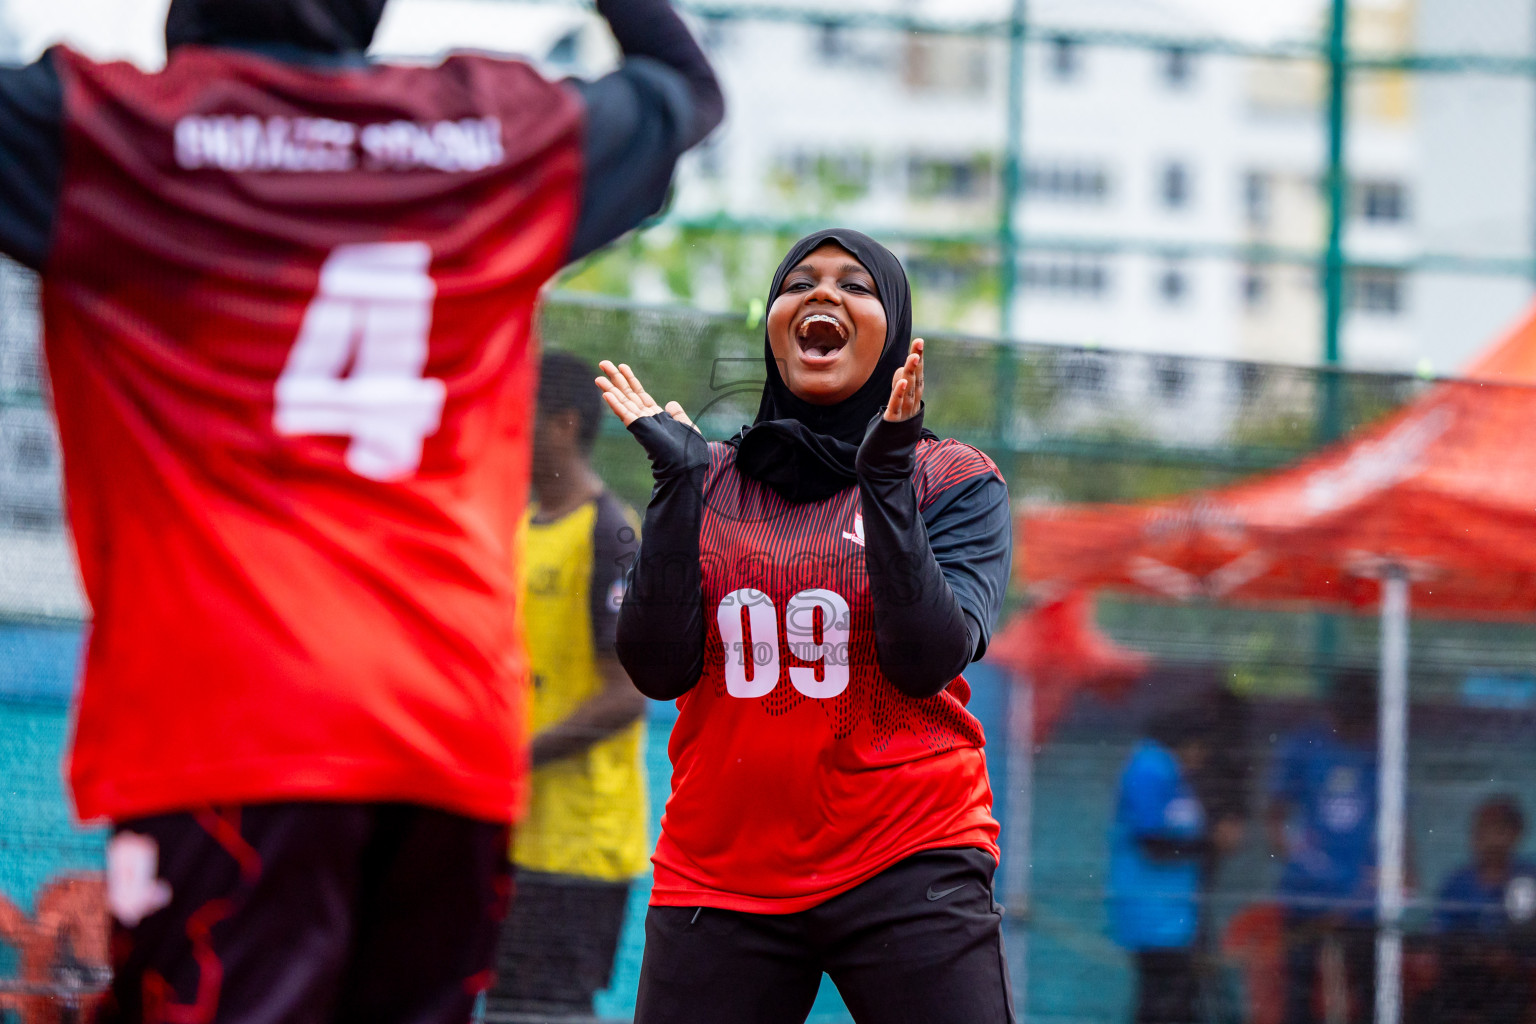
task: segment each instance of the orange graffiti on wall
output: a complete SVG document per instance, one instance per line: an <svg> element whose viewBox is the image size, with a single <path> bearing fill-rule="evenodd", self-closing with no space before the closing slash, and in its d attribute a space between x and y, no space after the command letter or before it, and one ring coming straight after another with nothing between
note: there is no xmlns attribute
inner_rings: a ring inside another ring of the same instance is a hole
<svg viewBox="0 0 1536 1024"><path fill-rule="evenodd" d="M5 897L0 895L0 942L19 951L19 972L14 979L0 980L0 1011L9 1010L18 1016L22 1024L64 1024L89 1019L109 979L109 922L106 908L104 875L97 873L64 874L51 880L37 893L35 914L30 918Z"/></svg>

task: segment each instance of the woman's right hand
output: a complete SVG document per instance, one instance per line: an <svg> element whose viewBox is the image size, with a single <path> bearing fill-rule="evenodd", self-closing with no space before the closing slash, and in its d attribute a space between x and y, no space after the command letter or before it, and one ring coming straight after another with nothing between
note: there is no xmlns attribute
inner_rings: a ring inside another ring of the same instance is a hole
<svg viewBox="0 0 1536 1024"><path fill-rule="evenodd" d="M678 402L669 402L664 409L648 394L627 363L616 365L608 360L601 360L598 366L606 376L596 378L595 383L603 392L603 396L609 407L627 429L640 417L653 416L664 411L673 418L697 430Z"/></svg>
<svg viewBox="0 0 1536 1024"><path fill-rule="evenodd" d="M609 407L641 444L651 461L654 474L658 479L709 466L708 444L677 401L668 402L664 409L646 391L628 365L604 360L598 364L606 376L595 379Z"/></svg>

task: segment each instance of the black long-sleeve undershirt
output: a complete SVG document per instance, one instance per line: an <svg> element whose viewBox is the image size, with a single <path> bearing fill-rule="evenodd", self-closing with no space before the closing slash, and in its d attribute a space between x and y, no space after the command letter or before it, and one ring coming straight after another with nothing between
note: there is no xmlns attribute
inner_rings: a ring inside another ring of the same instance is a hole
<svg viewBox="0 0 1536 1024"><path fill-rule="evenodd" d="M1006 486L995 473L980 474L951 487L919 513L913 475L921 418L899 424L875 423L857 465L879 669L903 693L917 698L935 696L984 651L1001 607L1010 565L1011 533ZM646 512L642 541L619 620L617 648L620 660L641 692L657 700L675 699L696 685L703 669L705 634L699 535L708 452L698 434L663 414L638 420L630 428L651 456L656 483Z"/></svg>
<svg viewBox="0 0 1536 1024"><path fill-rule="evenodd" d="M615 648L620 662L639 691L652 699L669 700L682 696L699 680L703 669L705 628L703 612L700 537L703 515L703 486L711 459L708 445L700 434L664 412L636 419L629 427L651 460L654 481L652 494L644 515L639 552L632 567L617 626Z"/></svg>
<svg viewBox="0 0 1536 1024"><path fill-rule="evenodd" d="M927 510L934 521L932 528L920 513L913 477L922 423L922 413L898 424L876 417L859 451L856 466L880 672L906 695L922 699L937 694L984 652L1006 585L1010 546L1006 489L994 474L973 478L973 486ZM962 601L962 593L971 599L969 610ZM941 540L936 550L932 535L936 532Z"/></svg>

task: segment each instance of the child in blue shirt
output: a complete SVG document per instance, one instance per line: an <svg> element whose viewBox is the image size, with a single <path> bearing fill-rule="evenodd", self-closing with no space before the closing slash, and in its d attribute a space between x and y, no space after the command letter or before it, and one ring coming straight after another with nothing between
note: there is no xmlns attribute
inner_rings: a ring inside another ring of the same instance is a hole
<svg viewBox="0 0 1536 1024"><path fill-rule="evenodd" d="M1195 944L1200 930L1200 901L1213 849L1231 847L1240 837L1240 826L1226 820L1213 828L1191 781L1209 757L1211 724L1197 712L1181 712L1161 718L1134 750L1121 776L1110 842L1109 906L1112 932L1117 943L1134 954L1137 979L1137 1024L1186 1024L1197 1019L1198 979Z"/></svg>
<svg viewBox="0 0 1536 1024"><path fill-rule="evenodd" d="M1518 802L1511 796L1496 796L1482 802L1474 813L1471 834L1472 862L1449 876L1438 894L1435 918L1441 976L1437 991L1439 1010L1435 1019L1453 1024L1518 1024L1527 1020L1536 997L1532 982L1536 975L1536 864L1516 856L1524 831L1524 815Z"/></svg>

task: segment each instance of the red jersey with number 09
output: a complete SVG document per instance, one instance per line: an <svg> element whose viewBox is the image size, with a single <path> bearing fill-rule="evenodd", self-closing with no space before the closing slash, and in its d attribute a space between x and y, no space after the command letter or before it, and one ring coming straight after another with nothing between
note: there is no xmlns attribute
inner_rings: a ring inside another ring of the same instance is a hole
<svg viewBox="0 0 1536 1024"><path fill-rule="evenodd" d="M792 913L823 903L915 852L942 847L978 847L999 855L981 725L965 708L971 690L961 677L931 699L908 698L883 676L878 667L858 489L852 486L818 503L792 504L735 469L735 448L715 443L705 485L701 535L702 587L707 628L703 677L682 699L669 750L675 772L656 853L653 905L708 906L755 913ZM947 489L997 469L981 452L958 442L925 440L918 444L914 478L919 508L926 508Z"/></svg>
<svg viewBox="0 0 1536 1024"><path fill-rule="evenodd" d="M530 327L536 294L567 253L579 199L580 99L517 62L459 55L434 68L303 68L229 50L181 47L160 74L56 51L65 97L65 168L54 245L43 275L45 344L64 453L67 500L85 588L94 612L69 768L79 815L120 819L209 803L304 799L413 801L488 820L512 819L521 789L524 669L509 564L526 486L534 362Z"/></svg>

